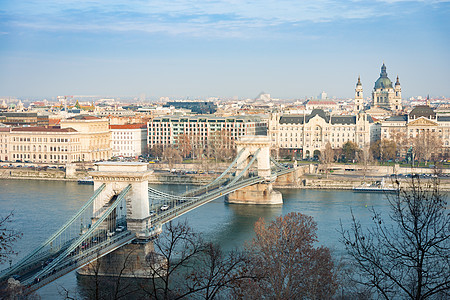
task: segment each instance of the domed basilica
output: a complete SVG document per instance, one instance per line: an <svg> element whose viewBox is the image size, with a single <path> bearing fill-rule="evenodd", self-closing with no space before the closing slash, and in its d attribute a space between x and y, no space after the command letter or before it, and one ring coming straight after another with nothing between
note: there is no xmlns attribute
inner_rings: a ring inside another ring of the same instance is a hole
<svg viewBox="0 0 450 300"><path fill-rule="evenodd" d="M402 110L401 95L401 87L398 76L394 86L392 82L388 77L385 64L383 63L381 70L380 77L376 80L372 94L372 99L371 104L370 111L375 114L380 113L383 111L390 114L398 112ZM355 91L355 110L358 111L364 110L363 91L361 82L359 77Z"/></svg>

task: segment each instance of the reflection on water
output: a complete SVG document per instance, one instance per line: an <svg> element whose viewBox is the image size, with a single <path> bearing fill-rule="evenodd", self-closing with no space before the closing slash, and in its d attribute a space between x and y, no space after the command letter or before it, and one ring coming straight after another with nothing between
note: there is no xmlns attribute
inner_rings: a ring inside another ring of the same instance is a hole
<svg viewBox="0 0 450 300"><path fill-rule="evenodd" d="M349 225L350 207L363 224L367 224L371 221L369 208L373 206L387 217L388 205L387 200L380 194L353 193L349 191L306 190L281 190L285 204L276 206L239 205L225 203L222 197L200 207L180 217L181 221L186 219L196 232L201 232L206 240L217 243L227 250L242 246L245 241L249 241L253 236L253 225L261 217L270 220L282 214L286 214L293 211L313 216L318 225L318 232L319 242L334 249L341 249L337 230L341 219L344 225ZM14 227L24 233L23 237L16 245L20 255L16 259L22 257L41 243L56 230L89 199L93 192L93 186L79 185L73 182L22 180L0 180L0 215L4 215L10 211L15 210ZM58 291L62 285L66 289L73 291L83 286L77 284L75 271L42 288L39 292L43 299L62 298ZM180 185L154 185L153 187L170 193L177 194L187 191L192 186Z"/></svg>

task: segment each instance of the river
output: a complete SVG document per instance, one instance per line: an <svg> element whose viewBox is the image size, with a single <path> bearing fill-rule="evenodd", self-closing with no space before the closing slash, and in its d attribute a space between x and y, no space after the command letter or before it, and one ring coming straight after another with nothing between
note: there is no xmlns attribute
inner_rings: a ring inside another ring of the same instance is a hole
<svg viewBox="0 0 450 300"><path fill-rule="evenodd" d="M340 255L342 251L337 230L341 220L348 228L351 208L363 225L371 222L369 207L374 207L386 217L390 206L382 194L356 193L349 191L321 190L302 190L286 189L281 191L283 195L284 204L276 206L240 205L226 204L223 198L219 198L196 209L182 216L182 220L186 219L196 232L201 232L206 240L219 244L227 251L241 246L253 237L253 225L261 216L268 220L292 212L300 212L313 217L318 224L318 233L319 243L331 248L336 255ZM0 217L14 210L13 228L23 233L23 237L15 244L15 248L19 253L17 257L13 257L13 263L34 249L62 225L89 199L93 192L93 186L79 185L75 182L28 180L0 180ZM38 294L44 299L58 299L63 298L59 293L60 287L73 291L77 289L76 273L72 272L39 290ZM165 191L177 194L185 191L188 187L184 185L159 185L152 187ZM8 266L6 265L0 266L0 270Z"/></svg>

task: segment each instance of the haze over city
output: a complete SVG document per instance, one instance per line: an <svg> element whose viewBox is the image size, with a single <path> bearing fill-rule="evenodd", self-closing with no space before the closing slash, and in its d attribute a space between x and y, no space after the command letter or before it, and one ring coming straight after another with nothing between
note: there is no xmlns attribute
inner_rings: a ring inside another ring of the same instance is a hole
<svg viewBox="0 0 450 300"><path fill-rule="evenodd" d="M420 95L436 97L450 95L449 77L450 57L448 49L450 45L450 1L326 1L322 0L302 1L170 1L79 1L0 1L0 95L17 97L94 94L99 95L138 95L144 92L147 96L192 97L222 96L254 97L263 90L278 98L298 98L315 95L324 90L332 97L353 97L355 84L360 74L366 97L370 94L383 62L391 79L399 75L405 97Z"/></svg>

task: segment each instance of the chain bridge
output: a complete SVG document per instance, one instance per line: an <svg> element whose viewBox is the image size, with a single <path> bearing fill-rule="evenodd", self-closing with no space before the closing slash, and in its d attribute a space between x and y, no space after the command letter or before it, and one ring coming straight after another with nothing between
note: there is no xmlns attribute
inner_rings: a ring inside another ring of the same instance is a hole
<svg viewBox="0 0 450 300"><path fill-rule="evenodd" d="M207 185L191 190L179 195L168 194L148 186L148 179L152 172L146 163L126 163L104 162L97 163L97 170L91 172L94 182L94 193L78 212L44 242L14 265L0 272L0 282L6 283L11 278L20 282L27 292L32 292L66 274L77 269L80 274L92 275L91 265L103 260L102 267L97 270L98 274L114 276L119 271L112 266L123 266L126 252L134 251L128 269L121 271L140 277L146 277L144 264L146 255L153 250L152 240L160 234L164 224L202 205L225 195L228 203L267 204L282 204L282 194L272 189L272 185L279 177L293 175L300 170L296 165L289 167L279 163L270 157L270 140L264 136L246 136L237 141L237 156L224 172Z"/></svg>

